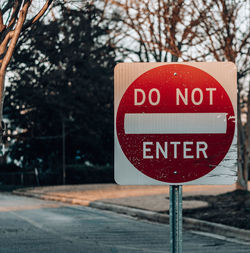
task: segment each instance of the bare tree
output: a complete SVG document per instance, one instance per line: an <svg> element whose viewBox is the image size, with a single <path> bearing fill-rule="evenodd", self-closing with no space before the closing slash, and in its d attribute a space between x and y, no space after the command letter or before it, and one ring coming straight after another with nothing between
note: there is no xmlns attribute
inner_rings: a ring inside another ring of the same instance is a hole
<svg viewBox="0 0 250 253"><path fill-rule="evenodd" d="M198 10L190 1L182 0L136 0L125 0L121 1L115 0L108 0L109 3L113 5L114 12L113 13L113 18L117 20L118 24L114 30L114 36L118 39L118 44L122 42L122 47L123 53L126 52L131 56L132 60L165 62L168 61L178 61L189 48L190 47L202 43L198 36L198 29L199 25L205 16L207 10L204 8Z"/></svg>
<svg viewBox="0 0 250 253"><path fill-rule="evenodd" d="M133 62L134 60L145 61L162 61L162 62L183 60L184 61L231 61L237 64L238 72L238 126L239 148L239 178L237 187L241 189L247 189L249 158L249 140L247 128L249 132L249 121L244 127L241 116L243 106L248 107L243 102L247 96L246 91L250 90L249 89L246 78L249 77L250 62L249 55L249 41L250 37L249 28L250 19L249 14L249 4L247 0L167 0L124 0L120 1L116 0L105 0L114 6L113 16L117 22L114 28L114 35L121 46L122 53L126 52Z"/></svg>
<svg viewBox="0 0 250 253"><path fill-rule="evenodd" d="M29 0L10 0L1 2L0 9L0 137L3 133L2 114L3 110L4 90L5 76L7 68L14 51L16 45L21 33L26 29L38 21L45 13L48 8L52 4L53 0L46 0L43 5L39 10L34 16L30 17L31 11L32 3L34 4L35 1Z"/></svg>
<svg viewBox="0 0 250 253"><path fill-rule="evenodd" d="M238 142L239 146L238 159L238 179L237 188L247 190L249 159L249 122L245 124L242 121L242 107L247 108L247 91L249 94L249 80L248 80L250 68L250 58L249 54L250 38L250 33L249 26L250 22L249 9L249 2L245 0L237 0L233 1L229 0L218 0L214 1L202 0L202 4L207 10L206 17L202 21L199 28L199 32L205 36L208 40L204 40L196 55L196 59L204 61L214 59L217 61L230 61L236 63L238 71L237 79L238 83ZM248 103L248 113L249 111L249 101ZM247 119L249 121L249 113Z"/></svg>

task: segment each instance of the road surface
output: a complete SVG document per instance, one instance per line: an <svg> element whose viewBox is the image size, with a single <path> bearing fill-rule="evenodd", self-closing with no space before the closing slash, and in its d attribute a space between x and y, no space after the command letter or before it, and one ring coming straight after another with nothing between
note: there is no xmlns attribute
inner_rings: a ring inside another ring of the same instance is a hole
<svg viewBox="0 0 250 253"><path fill-rule="evenodd" d="M164 253L169 252L169 226L167 225L138 220L125 216L110 212L98 210L87 207L75 206L71 206L55 202L51 202L30 198L16 196L4 193L0 193L0 253L89 253ZM213 252L220 253L249 253L250 246L235 242L219 239L183 230L183 253L209 253Z"/></svg>

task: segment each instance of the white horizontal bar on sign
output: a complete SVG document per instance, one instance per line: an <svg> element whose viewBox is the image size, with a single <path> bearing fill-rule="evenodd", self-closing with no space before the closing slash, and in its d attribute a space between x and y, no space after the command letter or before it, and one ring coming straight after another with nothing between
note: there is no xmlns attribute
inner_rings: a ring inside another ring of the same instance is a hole
<svg viewBox="0 0 250 253"><path fill-rule="evenodd" d="M225 134L227 129L227 121L226 117L227 113L126 113L125 116L124 129L125 127L125 134L208 134L212 133Z"/></svg>

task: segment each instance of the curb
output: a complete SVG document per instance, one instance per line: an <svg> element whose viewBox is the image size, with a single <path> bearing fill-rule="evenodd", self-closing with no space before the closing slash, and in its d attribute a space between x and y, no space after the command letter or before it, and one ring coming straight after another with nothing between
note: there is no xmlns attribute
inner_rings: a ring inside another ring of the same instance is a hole
<svg viewBox="0 0 250 253"><path fill-rule="evenodd" d="M38 198L45 200L59 201L70 204L80 205L87 206L98 209L110 211L150 221L166 224L169 224L169 215L141 209L113 204L99 201L90 202L87 200L73 199L71 198L48 195L40 193L30 193L18 190L14 190L12 194L29 197ZM245 242L250 243L250 230L241 229L221 224L200 220L192 218L183 217L183 228L196 231L205 232L218 235L229 238L236 238Z"/></svg>
<svg viewBox="0 0 250 253"><path fill-rule="evenodd" d="M225 237L232 238L236 238L243 241L250 243L250 231L229 226L201 220L190 218L183 217L183 227L186 229L198 231L211 233L212 234L216 234ZM169 215L165 214L161 214L156 212L139 209L112 204L97 201L89 203L89 207L105 210L112 211L117 213L124 214L134 217L144 219L151 221L160 223L169 224Z"/></svg>
<svg viewBox="0 0 250 253"><path fill-rule="evenodd" d="M32 193L16 190L12 192L12 193L16 195L28 197L35 198L52 201L57 201L66 203L71 204L87 206L89 206L89 203L91 203L87 200L76 199L65 197L52 195L48 195L40 193Z"/></svg>

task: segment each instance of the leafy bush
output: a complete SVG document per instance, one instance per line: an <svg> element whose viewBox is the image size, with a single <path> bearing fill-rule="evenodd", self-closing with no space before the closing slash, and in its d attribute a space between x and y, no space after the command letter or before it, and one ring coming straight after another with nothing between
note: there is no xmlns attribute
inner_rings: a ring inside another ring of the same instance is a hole
<svg viewBox="0 0 250 253"><path fill-rule="evenodd" d="M68 184L97 183L110 183L114 182L113 171L113 167L111 166L102 166L98 165L96 166L76 165L69 165L71 166L67 166L66 175L66 183Z"/></svg>

